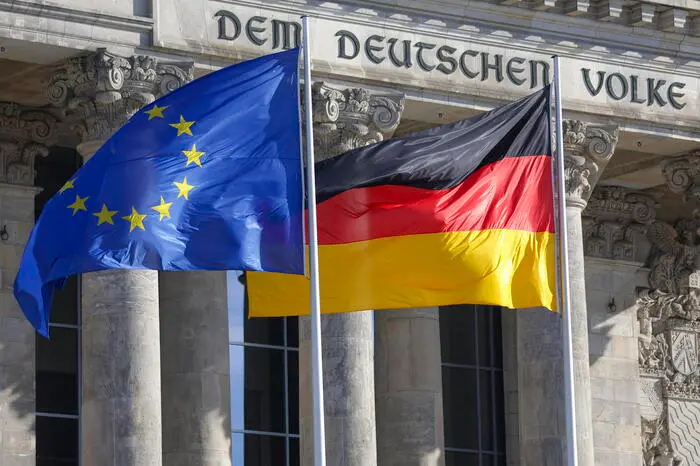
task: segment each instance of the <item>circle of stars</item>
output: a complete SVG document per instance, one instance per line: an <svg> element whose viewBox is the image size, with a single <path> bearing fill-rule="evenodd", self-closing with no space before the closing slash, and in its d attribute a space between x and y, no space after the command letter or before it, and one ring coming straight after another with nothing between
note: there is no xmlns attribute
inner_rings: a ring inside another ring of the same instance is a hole
<svg viewBox="0 0 700 466"><path fill-rule="evenodd" d="M106 203L102 203L100 211L90 212L96 218L97 226L105 224L115 225L114 221L115 215L129 223L129 233L136 229L147 230L144 222L149 214L139 212L135 206L131 206L131 211L126 215L118 216L118 210L110 210ZM202 158L206 153L197 149L196 144L193 143L190 148L181 151L186 158L184 167L188 167L193 164L202 168ZM193 136L192 127L197 121L187 121L183 115L179 115L179 121L168 124L178 131L175 137L186 136ZM160 203L149 207L156 213L160 222L171 217L170 209L174 201L167 202L161 193ZM187 176L180 180L171 182L178 190L177 199L183 198L186 202L189 198L190 192L196 187L188 183ZM83 197L77 194L74 201L66 207L72 211L72 216L81 211L87 212L89 196ZM155 104L150 108L142 112L148 116L148 121L155 119L165 119L164 111L170 107L166 105L162 106ZM77 178L71 178L60 188L58 195L72 189L76 189Z"/></svg>

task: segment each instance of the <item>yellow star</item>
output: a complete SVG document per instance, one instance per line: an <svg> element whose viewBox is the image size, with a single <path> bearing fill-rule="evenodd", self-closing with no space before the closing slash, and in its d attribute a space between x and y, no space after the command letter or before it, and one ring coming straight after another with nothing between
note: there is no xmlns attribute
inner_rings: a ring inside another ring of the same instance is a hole
<svg viewBox="0 0 700 466"><path fill-rule="evenodd" d="M75 187L74 184L75 179L67 181L61 188L60 187L59 194L62 193L67 190Z"/></svg>
<svg viewBox="0 0 700 466"><path fill-rule="evenodd" d="M75 215L76 212L80 210L84 211L88 211L86 207L85 202L89 197L82 198L81 199L79 195L76 195L76 200L71 204L66 207L74 210L72 215Z"/></svg>
<svg viewBox="0 0 700 466"><path fill-rule="evenodd" d="M118 211L112 211L108 210L107 205L103 203L101 211L97 213L92 214L98 218L98 226L104 223L108 223L114 226L113 217Z"/></svg>
<svg viewBox="0 0 700 466"><path fill-rule="evenodd" d="M160 214L160 216L159 220L161 220L161 222L164 217L172 218L169 212L170 207L172 204L172 202L166 203L162 195L160 198L160 204L152 207L151 208Z"/></svg>
<svg viewBox="0 0 700 466"><path fill-rule="evenodd" d="M198 152L194 143L192 149L188 151L182 150L183 154L187 157L187 161L186 166L188 166L193 162L200 167L202 166L200 159L206 152Z"/></svg>
<svg viewBox="0 0 700 466"><path fill-rule="evenodd" d="M164 118L163 111L169 106L164 106L160 107L156 105L155 105L150 109L143 112L149 115L148 121L152 119L157 117L160 118Z"/></svg>
<svg viewBox="0 0 700 466"><path fill-rule="evenodd" d="M130 215L122 217L125 221L126 220L130 222L130 232L134 230L136 226L145 231L145 228L143 222L147 214L142 214L138 213L136 209L132 205L132 211Z"/></svg>
<svg viewBox="0 0 700 466"><path fill-rule="evenodd" d="M194 186L188 184L187 182L187 178L185 176L183 182L179 183L180 182L174 182L174 184L178 187L179 191L177 198L184 197L187 201L188 199L188 195L190 190L194 188Z"/></svg>
<svg viewBox="0 0 700 466"><path fill-rule="evenodd" d="M185 121L182 115L180 115L180 123L170 124L170 126L175 128L178 130L177 137L183 134L187 134L191 136L193 135L190 128L196 121Z"/></svg>

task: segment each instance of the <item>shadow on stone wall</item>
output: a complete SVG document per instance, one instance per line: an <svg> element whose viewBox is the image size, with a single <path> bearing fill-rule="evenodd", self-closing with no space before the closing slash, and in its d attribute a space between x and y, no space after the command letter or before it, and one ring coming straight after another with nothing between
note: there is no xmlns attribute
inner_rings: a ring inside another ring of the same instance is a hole
<svg viewBox="0 0 700 466"><path fill-rule="evenodd" d="M615 327L611 324L605 324L589 329L589 364L592 366L596 364L599 360L612 352L612 339L609 332Z"/></svg>

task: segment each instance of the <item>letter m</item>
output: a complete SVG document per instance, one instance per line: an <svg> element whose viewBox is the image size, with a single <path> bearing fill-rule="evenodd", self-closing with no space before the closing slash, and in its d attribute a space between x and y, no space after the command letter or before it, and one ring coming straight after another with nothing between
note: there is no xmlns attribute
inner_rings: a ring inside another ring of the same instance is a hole
<svg viewBox="0 0 700 466"><path fill-rule="evenodd" d="M301 25L295 22L291 22L274 19L272 21L273 49L277 49L280 45L281 41L283 49L288 49L296 47L301 43Z"/></svg>

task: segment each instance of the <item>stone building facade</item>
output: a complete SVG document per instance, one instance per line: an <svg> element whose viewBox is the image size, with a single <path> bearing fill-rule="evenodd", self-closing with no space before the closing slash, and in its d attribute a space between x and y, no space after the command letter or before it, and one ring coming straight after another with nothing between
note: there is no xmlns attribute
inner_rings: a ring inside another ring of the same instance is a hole
<svg viewBox="0 0 700 466"><path fill-rule="evenodd" d="M551 80L551 54L562 57L566 207L570 264L578 454L580 466L700 466L700 3L696 0L491 0L466 2L454 0L119 0L0 0L0 466L273 466L312 465L309 318L247 319L243 280L236 271L171 273L112 271L73 277L57 297L52 316L52 341L37 337L18 309L11 292L20 254L42 206L127 118L162 95L222 66L299 44L301 14L310 14L316 155L321 160L353 148L474 115L532 92ZM557 466L565 464L564 372L561 316L539 309L510 310L463 305L444 308L368 311L322 318L328 466Z"/></svg>

